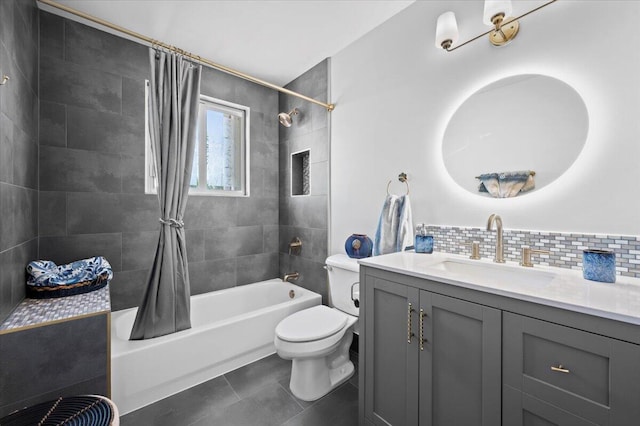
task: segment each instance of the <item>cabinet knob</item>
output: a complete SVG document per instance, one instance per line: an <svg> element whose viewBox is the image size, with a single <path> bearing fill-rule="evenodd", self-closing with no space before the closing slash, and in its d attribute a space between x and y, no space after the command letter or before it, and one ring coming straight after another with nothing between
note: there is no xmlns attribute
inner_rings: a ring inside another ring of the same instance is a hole
<svg viewBox="0 0 640 426"><path fill-rule="evenodd" d="M565 368L564 368L562 364L559 364L557 367L553 366L550 367L551 370L557 372L566 373L564 374L570 373L570 370Z"/></svg>

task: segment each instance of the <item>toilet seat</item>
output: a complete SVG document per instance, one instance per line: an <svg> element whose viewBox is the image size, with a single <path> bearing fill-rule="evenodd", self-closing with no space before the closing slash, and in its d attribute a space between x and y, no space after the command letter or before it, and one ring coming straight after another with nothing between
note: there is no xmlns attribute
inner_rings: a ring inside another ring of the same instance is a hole
<svg viewBox="0 0 640 426"><path fill-rule="evenodd" d="M323 305L319 305L295 313L282 320L277 326L275 332L276 336L284 341L293 342L310 342L326 338L335 334L344 328L348 320L348 316L341 312Z"/></svg>

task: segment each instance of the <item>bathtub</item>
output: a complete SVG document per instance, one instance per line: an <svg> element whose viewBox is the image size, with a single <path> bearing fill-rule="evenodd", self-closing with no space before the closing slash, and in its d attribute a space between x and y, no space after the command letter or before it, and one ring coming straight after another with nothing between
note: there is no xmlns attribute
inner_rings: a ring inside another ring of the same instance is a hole
<svg viewBox="0 0 640 426"><path fill-rule="evenodd" d="M148 340L128 341L137 308L113 312L111 334L111 384L112 398L122 415L201 383L274 353L274 331L277 324L284 318L292 313L321 303L321 295L278 279L265 281L190 297L192 329Z"/></svg>

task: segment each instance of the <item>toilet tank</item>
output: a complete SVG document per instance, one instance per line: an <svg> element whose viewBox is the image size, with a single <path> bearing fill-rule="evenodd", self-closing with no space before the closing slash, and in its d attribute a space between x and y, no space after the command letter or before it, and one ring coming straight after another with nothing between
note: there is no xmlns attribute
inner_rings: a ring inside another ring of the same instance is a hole
<svg viewBox="0 0 640 426"><path fill-rule="evenodd" d="M352 299L352 290L359 299L359 265L356 259L350 258L344 254L338 254L327 257L326 264L328 276L330 299L330 305L348 314L355 316L359 316L359 308L356 307Z"/></svg>

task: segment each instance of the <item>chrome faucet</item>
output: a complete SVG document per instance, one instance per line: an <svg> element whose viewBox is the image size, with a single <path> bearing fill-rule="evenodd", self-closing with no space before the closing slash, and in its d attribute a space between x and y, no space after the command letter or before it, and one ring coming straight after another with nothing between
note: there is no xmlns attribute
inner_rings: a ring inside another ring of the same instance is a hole
<svg viewBox="0 0 640 426"><path fill-rule="evenodd" d="M496 214L491 214L488 219L486 231L491 231L495 221L496 227L496 234L495 255L494 262L499 263L505 263L504 255L503 236L502 220L500 216Z"/></svg>
<svg viewBox="0 0 640 426"><path fill-rule="evenodd" d="M283 282L290 282L290 280L297 280L299 277L300 276L298 272L294 272L286 274L285 274L283 278Z"/></svg>

